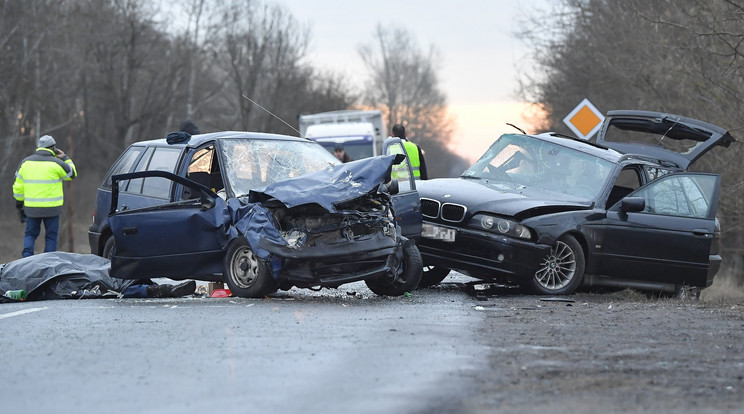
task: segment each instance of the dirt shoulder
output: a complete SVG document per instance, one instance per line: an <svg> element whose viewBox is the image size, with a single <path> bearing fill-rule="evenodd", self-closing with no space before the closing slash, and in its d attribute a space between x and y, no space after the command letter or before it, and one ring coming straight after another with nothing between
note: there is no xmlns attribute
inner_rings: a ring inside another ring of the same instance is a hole
<svg viewBox="0 0 744 414"><path fill-rule="evenodd" d="M468 411L473 413L498 412L540 413L565 412L583 413L608 412L742 412L744 393L744 301L732 300L695 301L690 299L655 299L630 291L611 294L580 294L569 297L573 302L551 301L539 296L500 295L481 302L475 307L486 314L485 326L480 333L491 349L487 370L477 375L478 389L467 404Z"/></svg>

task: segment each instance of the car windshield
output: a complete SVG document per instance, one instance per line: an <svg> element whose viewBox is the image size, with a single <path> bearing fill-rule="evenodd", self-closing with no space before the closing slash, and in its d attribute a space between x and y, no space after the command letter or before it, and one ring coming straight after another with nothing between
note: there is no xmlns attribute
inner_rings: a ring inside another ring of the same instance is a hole
<svg viewBox="0 0 744 414"><path fill-rule="evenodd" d="M225 172L232 191L238 196L248 194L250 190L271 184L275 182L308 174L341 163L318 143L282 140L262 139L245 139L228 139L223 141L222 150L225 161Z"/></svg>
<svg viewBox="0 0 744 414"><path fill-rule="evenodd" d="M463 177L469 178L486 179L503 190L521 190L528 187L541 189L569 196L573 198L594 199L599 195L613 167L613 163L593 155L527 135L514 135L508 134L500 137L477 162L463 173Z"/></svg>

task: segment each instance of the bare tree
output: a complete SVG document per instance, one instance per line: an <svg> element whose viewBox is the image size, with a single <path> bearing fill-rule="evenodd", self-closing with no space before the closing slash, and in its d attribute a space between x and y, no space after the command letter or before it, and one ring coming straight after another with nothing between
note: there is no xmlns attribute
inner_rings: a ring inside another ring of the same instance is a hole
<svg viewBox="0 0 744 414"><path fill-rule="evenodd" d="M389 126L398 123L405 125L410 138L425 150L430 176L449 176L461 172L468 165L465 161L451 153L446 147L452 135L454 121L447 113L447 102L445 94L439 89L437 73L438 53L432 45L426 53L421 51L415 39L404 29L396 28L388 29L378 24L375 32L373 44L361 45L358 51L370 74L364 93L364 102L369 106L382 108Z"/></svg>

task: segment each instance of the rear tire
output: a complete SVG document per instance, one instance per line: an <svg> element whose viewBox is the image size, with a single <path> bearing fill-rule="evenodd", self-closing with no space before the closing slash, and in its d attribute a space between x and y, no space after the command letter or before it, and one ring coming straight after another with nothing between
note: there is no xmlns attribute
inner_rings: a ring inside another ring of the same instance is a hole
<svg viewBox="0 0 744 414"><path fill-rule="evenodd" d="M418 286L421 280L422 274L422 259L419 251L414 242L404 242L403 249L403 259L401 265L400 273L393 278L389 275L384 275L364 280L371 291L378 295L387 296L399 296L415 290Z"/></svg>
<svg viewBox="0 0 744 414"><path fill-rule="evenodd" d="M534 293L545 295L566 295L574 293L580 284L583 278L585 266L584 252L579 242L572 235L564 235L556 241L550 252L543 258L537 271L529 280L529 289Z"/></svg>
<svg viewBox="0 0 744 414"><path fill-rule="evenodd" d="M102 253L102 257L111 260L112 256L115 251L115 241L113 236L109 236L106 241L104 245Z"/></svg>
<svg viewBox="0 0 744 414"><path fill-rule="evenodd" d="M422 277L418 287L421 288L425 288L436 285L442 282L449 274L451 270L446 268L434 266L424 266L422 270Z"/></svg>
<svg viewBox="0 0 744 414"><path fill-rule="evenodd" d="M278 287L279 282L273 278L271 270L267 264L258 258L251 249L250 245L244 237L238 237L230 243L224 261L224 279L233 295L242 297L253 298L261 298L276 291Z"/></svg>

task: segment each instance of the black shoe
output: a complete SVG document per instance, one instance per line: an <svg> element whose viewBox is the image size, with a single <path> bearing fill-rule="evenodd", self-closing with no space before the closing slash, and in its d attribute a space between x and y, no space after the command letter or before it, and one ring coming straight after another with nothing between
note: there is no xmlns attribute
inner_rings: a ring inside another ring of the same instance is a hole
<svg viewBox="0 0 744 414"><path fill-rule="evenodd" d="M194 280L189 280L176 285L167 285L170 289L170 293L169 297L180 297L189 295L193 295L196 289L196 284Z"/></svg>

